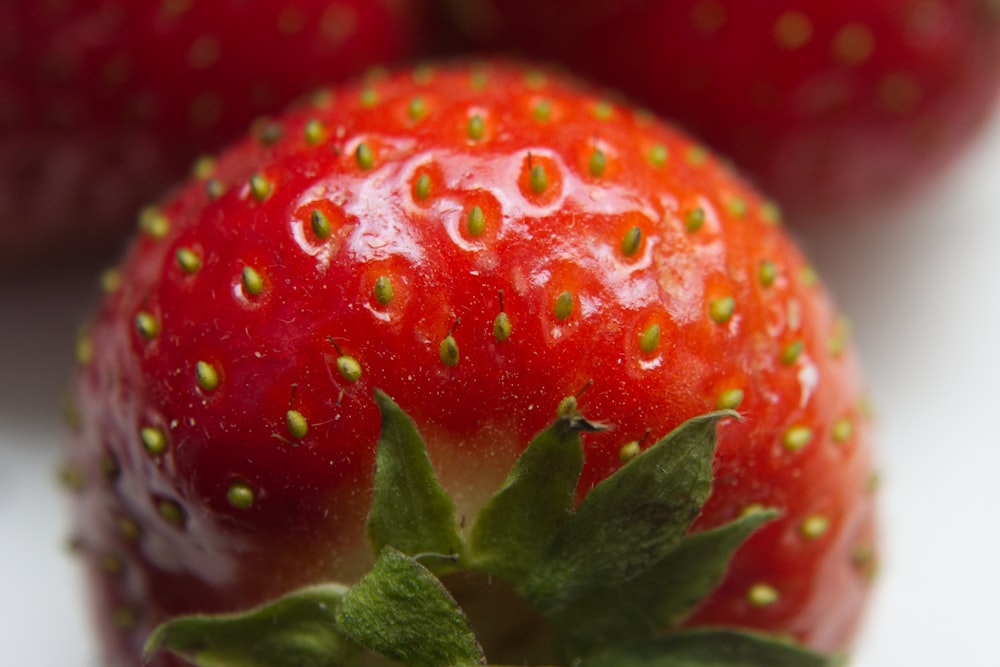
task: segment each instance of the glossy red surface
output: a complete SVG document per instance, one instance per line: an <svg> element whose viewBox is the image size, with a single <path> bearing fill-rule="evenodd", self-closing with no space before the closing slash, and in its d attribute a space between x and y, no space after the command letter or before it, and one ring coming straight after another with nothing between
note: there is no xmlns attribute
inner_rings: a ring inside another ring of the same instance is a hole
<svg viewBox="0 0 1000 667"><path fill-rule="evenodd" d="M848 645L870 589L858 551L873 548L870 430L862 405L862 382L842 319L765 202L689 139L638 113L517 68L437 68L344 89L282 119L277 142L249 138L217 160L207 182L191 182L159 209L170 231L137 238L122 266L120 286L108 296L89 333L93 355L82 370L75 397L81 421L68 457L88 479L76 502L76 526L112 666L129 666L146 633L166 614L239 608L318 579L354 580L369 562L363 529L380 420L371 393L381 387L417 421L441 478L467 519L500 483L520 449L553 419L559 400L593 382L579 398L584 415L613 425L607 432L587 434L581 494L620 465L619 449L630 440L664 435L684 420L713 409L725 390L742 390L741 419L721 425L714 492L696 527L719 526L755 503L781 509L783 515L743 546L723 587L699 609L691 623L727 623L791 634L824 651ZM762 582L780 591L777 602L761 608L748 602L748 589ZM254 489L253 507L237 510L226 499L237 480ZM513 334L501 343L492 335L501 293ZM150 456L139 435L150 426L165 435L165 452ZM335 365L341 354L353 356L363 369L359 381L346 381ZM439 344L451 331L461 353L454 367L442 363ZM197 362L212 364L219 382L208 392L196 381ZM299 439L285 424L290 408L304 416L309 430ZM179 249L194 251L201 268L187 274L176 260ZM314 209L324 213L333 231L321 239L310 225ZM466 220L476 204L485 215L483 234L470 234ZM156 336L145 338L134 323L141 312L158 322ZM829 528L811 539L801 525L815 515L826 519ZM383 305L373 289L380 276L391 280L393 299ZM797 449L785 441L793 427L808 427L811 437ZM730 317L712 316L713 303L730 296L736 304ZM634 254L623 252L623 237L637 225L642 235ZM110 575L99 567L107 553L122 558L122 572ZM658 344L645 352L641 337L654 323L662 331ZM166 499L183 511L180 521L165 520L158 506ZM262 278L258 295L241 281L245 266ZM473 115L485 121L483 138L471 139L466 129ZM554 306L564 291L572 295L572 311L562 319ZM143 527L130 541L121 535L124 516ZM685 221L696 208L705 215L701 228L690 232ZM595 147L607 158L597 177L590 166ZM261 200L250 186L255 174L270 186ZM545 188L532 187L531 171L545 171ZM109 457L118 463L111 479L100 473ZM361 145L372 151L371 166L358 158ZM762 267L774 267L773 280L761 279Z"/></svg>

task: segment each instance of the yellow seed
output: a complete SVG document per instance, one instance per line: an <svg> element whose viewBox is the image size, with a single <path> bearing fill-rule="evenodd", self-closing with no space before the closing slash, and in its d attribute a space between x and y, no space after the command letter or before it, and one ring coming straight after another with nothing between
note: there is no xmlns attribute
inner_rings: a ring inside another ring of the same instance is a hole
<svg viewBox="0 0 1000 667"><path fill-rule="evenodd" d="M647 158L651 165L659 168L666 164L669 154L668 149L663 144L657 144L652 147L647 154Z"/></svg>
<svg viewBox="0 0 1000 667"><path fill-rule="evenodd" d="M439 357L443 364L448 367L454 367L459 361L460 357L458 345L453 335L450 334L441 341L439 348Z"/></svg>
<svg viewBox="0 0 1000 667"><path fill-rule="evenodd" d="M218 372L214 365L200 359L196 364L195 373L198 386L203 390L207 392L215 391L219 384L219 379Z"/></svg>
<svg viewBox="0 0 1000 667"><path fill-rule="evenodd" d="M244 292L249 296L258 296L263 292L264 286L262 277L255 269L249 266L244 266L241 277Z"/></svg>
<svg viewBox="0 0 1000 667"><path fill-rule="evenodd" d="M512 325L509 318L505 312L500 312L494 320L493 331L494 336L498 342L502 342L509 338L512 332Z"/></svg>
<svg viewBox="0 0 1000 667"><path fill-rule="evenodd" d="M775 283L778 273L777 266L771 260L762 260L758 266L758 282L764 287L770 287Z"/></svg>
<svg viewBox="0 0 1000 667"><path fill-rule="evenodd" d="M852 436L854 427L850 419L846 418L837 419L833 425L832 432L832 436L835 443L842 444L848 441Z"/></svg>
<svg viewBox="0 0 1000 667"><path fill-rule="evenodd" d="M162 431L153 427L143 427L140 431L140 439L144 447L151 455L156 456L163 454L167 448L166 438Z"/></svg>
<svg viewBox="0 0 1000 667"><path fill-rule="evenodd" d="M357 146L355 153L356 162L362 170L368 170L372 168L374 164L374 155L368 144L362 142Z"/></svg>
<svg viewBox="0 0 1000 667"><path fill-rule="evenodd" d="M316 119L311 119L307 121L304 130L304 135L307 145L314 146L320 143L323 139L325 135L325 131L321 122Z"/></svg>
<svg viewBox="0 0 1000 667"><path fill-rule="evenodd" d="M254 199L259 202L263 202L270 194L272 190L272 184L262 174L253 174L249 180L251 193Z"/></svg>
<svg viewBox="0 0 1000 667"><path fill-rule="evenodd" d="M195 273L201 268L201 259L192 249L185 247L181 247L177 249L175 256L178 265L184 273L191 274Z"/></svg>
<svg viewBox="0 0 1000 667"><path fill-rule="evenodd" d="M244 510L248 509L254 504L255 496L253 489L245 482L238 481L233 483L229 488L227 492L227 500L231 506L237 509Z"/></svg>
<svg viewBox="0 0 1000 667"><path fill-rule="evenodd" d="M717 398L717 408L724 410L735 410L740 406L744 398L744 390L737 388L724 390Z"/></svg>
<svg viewBox="0 0 1000 667"><path fill-rule="evenodd" d="M134 323L136 330L142 338L149 340L153 339L159 334L160 330L159 324L154 316L148 312L144 311L139 311L134 318Z"/></svg>
<svg viewBox="0 0 1000 667"><path fill-rule="evenodd" d="M467 123L466 132L469 139L475 141L479 141L485 136L485 121L481 115L476 114L470 117Z"/></svg>
<svg viewBox="0 0 1000 667"><path fill-rule="evenodd" d="M293 439L300 440L307 434L309 427L308 423L304 416L297 410L291 409L286 412L286 424L288 432Z"/></svg>
<svg viewBox="0 0 1000 667"><path fill-rule="evenodd" d="M764 583L757 583L750 587L747 593L747 600L752 606L759 607L769 606L777 602L780 596L779 592L774 587Z"/></svg>
<svg viewBox="0 0 1000 667"><path fill-rule="evenodd" d="M548 186L548 177L543 165L541 164L535 164L530 168L529 181L531 189L535 194L540 194L544 192Z"/></svg>
<svg viewBox="0 0 1000 667"><path fill-rule="evenodd" d="M423 118L426 114L426 103L423 97L413 97L409 103L407 109L407 113L409 118L414 121L417 121Z"/></svg>
<svg viewBox="0 0 1000 667"><path fill-rule="evenodd" d="M621 447L619 454L619 460L623 464L635 459L641 453L641 447L638 441L630 441Z"/></svg>
<svg viewBox="0 0 1000 667"><path fill-rule="evenodd" d="M695 232L702 228L705 221L705 213L703 209L699 207L690 210L685 217L685 227L688 232Z"/></svg>
<svg viewBox="0 0 1000 667"><path fill-rule="evenodd" d="M804 520L800 528L801 535L808 539L817 539L827 532L829 528L829 519L822 515L816 514L808 517Z"/></svg>
<svg viewBox="0 0 1000 667"><path fill-rule="evenodd" d="M782 351L780 357L781 363L786 366L795 364L801 356L804 350L804 344L802 340L795 340L788 344Z"/></svg>
<svg viewBox="0 0 1000 667"><path fill-rule="evenodd" d="M394 294L393 286L389 277L384 275L378 277L375 283L374 290L374 295L377 302L382 305L387 305L392 301Z"/></svg>
<svg viewBox="0 0 1000 667"><path fill-rule="evenodd" d="M594 149L591 155L588 166L591 176L596 178L602 176L607 166L607 161L604 152L599 149Z"/></svg>
<svg viewBox="0 0 1000 667"><path fill-rule="evenodd" d="M712 301L709 305L709 314L711 319L718 324L722 324L729 321L734 313L735 309L735 299L731 296L726 296Z"/></svg>
<svg viewBox="0 0 1000 667"><path fill-rule="evenodd" d="M169 221L159 208L154 206L150 206L143 209L139 215L139 225L140 229L155 239L161 239L169 233L170 225Z"/></svg>
<svg viewBox="0 0 1000 667"><path fill-rule="evenodd" d="M421 174L415 186L415 197L420 200L425 200L430 196L431 190L431 181L428 174Z"/></svg>
<svg viewBox="0 0 1000 667"><path fill-rule="evenodd" d="M808 444L812 440L813 436L812 430L805 426L793 426L786 431L782 438L782 444L788 451L795 452L800 450Z"/></svg>
<svg viewBox="0 0 1000 667"><path fill-rule="evenodd" d="M344 379L350 382L355 382L360 379L362 372L362 368L359 362L353 357L346 355L341 355L337 360L336 364L339 372Z"/></svg>

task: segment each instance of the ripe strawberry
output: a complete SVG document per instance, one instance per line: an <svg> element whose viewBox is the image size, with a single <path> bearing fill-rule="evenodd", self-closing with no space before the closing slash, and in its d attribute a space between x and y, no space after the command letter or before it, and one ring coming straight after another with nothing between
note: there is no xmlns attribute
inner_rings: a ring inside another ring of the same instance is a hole
<svg viewBox="0 0 1000 667"><path fill-rule="evenodd" d="M1000 83L1000 4L992 0L824 0L805 2L793 0L652 0L577 2L534 3L529 0L480 0L453 4L465 29L479 44L519 49L532 56L551 58L623 91L681 124L734 161L793 214L841 213L901 197L931 180L969 142L994 105Z"/></svg>
<svg viewBox="0 0 1000 667"><path fill-rule="evenodd" d="M81 241L91 247L120 240L141 204L161 194L183 176L198 155L218 149L243 134L253 118L280 110L297 96L319 84L355 75L373 64L413 56L421 46L423 1L383 2L356 0L292 0L280 2L161 0L87 0L61 1L9 0L0 4L0 263L27 262L44 254L81 252Z"/></svg>
<svg viewBox="0 0 1000 667"><path fill-rule="evenodd" d="M757 507L781 513L741 546L718 588L702 602L680 598L672 619L693 627L733 626L790 636L819 651L840 651L849 644L868 594L874 536L869 437L856 361L843 323L809 265L779 226L778 213L698 144L652 118L548 74L508 63L423 67L327 91L224 153L174 196L145 212L146 232L135 239L99 312L81 340L73 435L66 470L74 495L76 543L89 571L95 613L110 666L135 666L149 631L169 616L243 610L312 583L357 581L372 565L369 539L409 553L459 554L443 571L470 569L504 580L536 602L560 595L559 581L575 570L552 556L597 536L587 549L620 548L613 565L654 553L652 541L609 537L648 524L703 536L734 521L746 531ZM514 470L540 484L524 507L547 507L562 486L588 503L608 475L657 461L650 452L683 452L681 445L653 445L687 420L719 408L739 410L740 420L714 415L699 432L719 442L674 482L639 485L636 498L624 503L629 521L598 521L599 530L561 527L572 508L558 509L547 525L510 523L518 496L477 517L533 437L549 428L548 446L565 448L541 474L530 460ZM506 655L498 627L536 618L524 612L505 617L498 587L452 572L448 585L477 622L490 655ZM386 452L372 481L376 442L411 442L422 434L434 471L415 453L401 465ZM680 569L673 579L708 590L722 574ZM617 633L652 630L643 606L614 617L637 621ZM546 610L566 627L586 627L575 606ZM390 549L377 572L420 569ZM427 513L414 510L436 475L452 500L431 493ZM722 553L688 559L721 569ZM667 575L636 594L650 603L648 591L670 584ZM489 544L518 545L491 561ZM649 494L680 494L665 508ZM181 664L159 655L155 665Z"/></svg>

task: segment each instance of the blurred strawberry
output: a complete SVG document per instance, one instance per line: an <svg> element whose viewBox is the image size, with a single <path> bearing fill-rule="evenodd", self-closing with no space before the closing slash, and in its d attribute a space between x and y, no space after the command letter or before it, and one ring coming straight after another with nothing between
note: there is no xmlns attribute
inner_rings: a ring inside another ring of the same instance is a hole
<svg viewBox="0 0 1000 667"><path fill-rule="evenodd" d="M478 0L452 3L461 27L477 43L491 47L518 48L529 54L557 60L624 91L659 112L680 122L746 170L762 187L795 214L843 213L899 198L925 184L968 143L990 111L1000 86L1000 3L993 0L755 0L641 0L574 2L555 0L542 5L526 0Z"/></svg>
<svg viewBox="0 0 1000 667"><path fill-rule="evenodd" d="M420 48L427 19L423 0L290 0L281 2L164 0L5 0L0 6L0 262L11 263L98 248L101 255L109 255L141 203L159 195L186 172L197 155L215 150L243 133L255 117L281 110L290 100L322 82L346 78L373 64L414 56Z"/></svg>

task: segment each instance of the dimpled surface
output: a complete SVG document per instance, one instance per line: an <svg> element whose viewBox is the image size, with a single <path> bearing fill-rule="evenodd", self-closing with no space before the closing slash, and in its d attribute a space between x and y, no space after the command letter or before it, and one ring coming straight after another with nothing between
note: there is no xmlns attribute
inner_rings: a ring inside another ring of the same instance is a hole
<svg viewBox="0 0 1000 667"><path fill-rule="evenodd" d="M864 414L859 375L844 324L808 265L778 225L778 213L689 139L638 112L521 66L493 63L471 68L445 65L376 78L317 97L267 131L236 145L162 206L147 212L149 231L136 239L120 268L120 279L81 340L81 370L75 393L77 424L67 461L76 481L75 528L111 665L131 665L144 636L166 614L239 608L317 580L354 581L369 564L364 529L379 422L372 389L383 388L417 422L442 481L467 519L503 479L520 450L553 419L559 400L593 382L578 398L583 414L612 427L586 436L581 494L621 465L620 450L632 440L645 447L690 417L728 404L744 416L720 425L714 492L696 527L719 526L755 504L780 508L784 514L743 546L725 583L688 622L735 624L793 635L824 651L848 644L868 592L873 530L869 425ZM495 321L502 310L509 321L509 337Z"/></svg>

